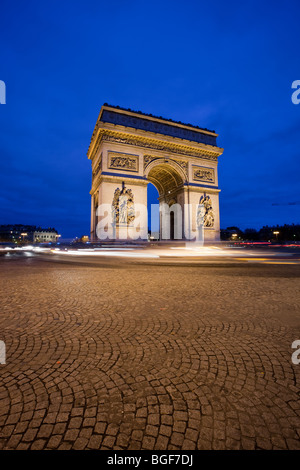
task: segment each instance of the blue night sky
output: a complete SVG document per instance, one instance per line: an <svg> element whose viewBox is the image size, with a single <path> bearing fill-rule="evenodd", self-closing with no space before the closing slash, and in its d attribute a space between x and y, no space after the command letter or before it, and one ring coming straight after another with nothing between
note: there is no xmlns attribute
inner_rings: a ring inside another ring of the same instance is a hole
<svg viewBox="0 0 300 470"><path fill-rule="evenodd" d="M300 106L292 103L292 82L300 79L300 1L213 1L113 1L1 1L0 53L1 57L0 77L7 85L7 105L0 105L0 144L1 166L0 196L1 210L0 224L19 223L56 227L64 238L89 234L90 208L91 165L86 155L93 129L101 106L104 102L213 129L219 134L217 144L225 149L219 161L220 211L222 228L232 225L257 228L267 224L299 223L300 123Z"/></svg>

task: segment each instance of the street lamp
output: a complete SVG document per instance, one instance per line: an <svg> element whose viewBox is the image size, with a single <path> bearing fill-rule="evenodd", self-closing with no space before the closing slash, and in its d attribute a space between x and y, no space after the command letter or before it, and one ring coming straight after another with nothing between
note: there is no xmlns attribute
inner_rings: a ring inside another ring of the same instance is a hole
<svg viewBox="0 0 300 470"><path fill-rule="evenodd" d="M280 232L278 231L273 231L273 233L276 237L276 240L278 240L278 236Z"/></svg>

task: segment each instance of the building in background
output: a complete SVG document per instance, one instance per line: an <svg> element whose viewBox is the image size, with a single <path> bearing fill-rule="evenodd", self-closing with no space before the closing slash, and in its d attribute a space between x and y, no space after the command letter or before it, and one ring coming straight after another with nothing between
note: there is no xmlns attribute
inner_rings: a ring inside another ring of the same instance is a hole
<svg viewBox="0 0 300 470"><path fill-rule="evenodd" d="M17 224L13 224L11 225L0 225L0 241L3 242L17 243L23 241L32 241L33 235L34 230L36 230L36 226L31 225Z"/></svg>
<svg viewBox="0 0 300 470"><path fill-rule="evenodd" d="M14 224L12 225L0 225L0 242L15 243L27 242L36 243L44 242L45 243L56 243L60 236L55 228L43 228L32 225Z"/></svg>
<svg viewBox="0 0 300 470"><path fill-rule="evenodd" d="M51 242L52 243L56 243L59 237L58 233L54 228L44 229L39 228L33 232L33 242L35 243L39 243L44 242L42 243L47 243Z"/></svg>

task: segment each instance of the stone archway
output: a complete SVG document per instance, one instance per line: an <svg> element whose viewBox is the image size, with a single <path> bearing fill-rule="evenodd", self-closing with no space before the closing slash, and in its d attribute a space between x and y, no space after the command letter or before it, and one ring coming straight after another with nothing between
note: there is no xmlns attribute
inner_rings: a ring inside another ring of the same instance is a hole
<svg viewBox="0 0 300 470"><path fill-rule="evenodd" d="M91 216L91 239L95 240L99 238L97 228L106 216L98 209L106 207L108 212L112 212L113 205L119 190L131 195L131 200L135 207L139 205L147 208L147 186L150 181L157 188L159 195L159 203L182 208L182 221L185 237L190 240L197 231L197 224L202 221L201 214L196 212L201 200L205 211L204 217L204 240L208 242L220 240L218 169L218 158L224 151L216 145L217 134L213 131L187 124L107 105L103 105L93 132L87 156L92 161ZM139 238L146 240L148 236L147 215L140 222ZM108 239L118 239L117 232L109 220ZM138 217L138 210L135 214L134 224L136 224ZM131 222L125 219L124 226L129 226Z"/></svg>
<svg viewBox="0 0 300 470"><path fill-rule="evenodd" d="M181 208L180 214L183 218L184 210L184 186L186 182L186 176L180 165L173 161L162 158L154 158L145 168L145 178L155 186L158 191L159 196L158 200L161 208L164 203L170 208L169 214L166 216L170 218L170 230L169 239L173 241L176 237L175 228L175 212L171 207L175 204L179 204ZM160 210L160 215L159 228L160 240L162 237L162 230L163 224L162 219L164 211Z"/></svg>

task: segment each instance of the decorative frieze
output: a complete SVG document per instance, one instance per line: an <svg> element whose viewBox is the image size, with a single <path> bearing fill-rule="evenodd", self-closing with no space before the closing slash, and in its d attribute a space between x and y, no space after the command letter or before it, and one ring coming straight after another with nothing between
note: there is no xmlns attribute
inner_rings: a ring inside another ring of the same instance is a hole
<svg viewBox="0 0 300 470"><path fill-rule="evenodd" d="M166 143L161 143L158 141L136 137L123 137L116 135L110 134L109 131L105 131L102 136L102 140L105 141L137 146L147 148L149 148L165 152L178 154L201 158L216 161L218 160L218 154L208 151L210 150L200 151L196 148L190 150L184 146L179 147L177 144L172 144L171 142L168 146Z"/></svg>
<svg viewBox="0 0 300 470"><path fill-rule="evenodd" d="M137 155L133 155L124 153L112 152L108 152L108 168L111 169L119 169L127 171L138 172L139 170L139 158Z"/></svg>

